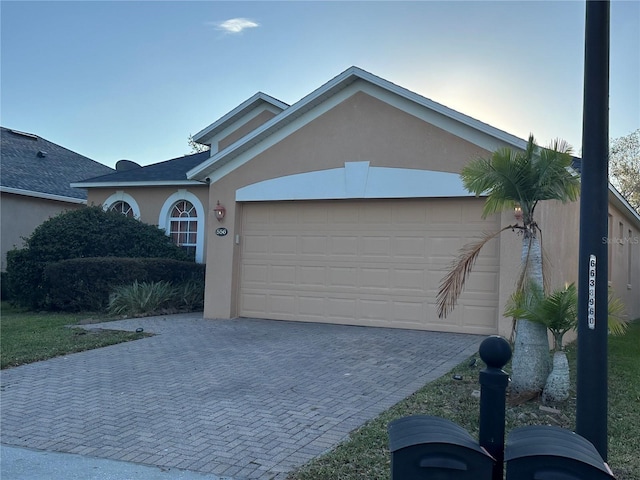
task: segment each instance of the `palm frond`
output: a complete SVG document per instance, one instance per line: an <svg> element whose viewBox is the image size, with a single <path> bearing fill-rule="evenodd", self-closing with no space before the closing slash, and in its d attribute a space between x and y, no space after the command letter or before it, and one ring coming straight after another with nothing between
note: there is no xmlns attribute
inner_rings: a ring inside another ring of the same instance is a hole
<svg viewBox="0 0 640 480"><path fill-rule="evenodd" d="M483 246L506 230L516 228L510 225L496 232L488 234L476 241L465 245L460 251L458 256L453 262L449 271L446 276L442 279L437 296L437 310L439 318L445 318L454 308L460 295L464 289L467 277L471 272L477 258L480 253Z"/></svg>
<svg viewBox="0 0 640 480"><path fill-rule="evenodd" d="M629 321L625 314L625 306L621 299L615 296L613 290L609 288L608 297L608 328L610 333L617 336L624 335L628 328Z"/></svg>

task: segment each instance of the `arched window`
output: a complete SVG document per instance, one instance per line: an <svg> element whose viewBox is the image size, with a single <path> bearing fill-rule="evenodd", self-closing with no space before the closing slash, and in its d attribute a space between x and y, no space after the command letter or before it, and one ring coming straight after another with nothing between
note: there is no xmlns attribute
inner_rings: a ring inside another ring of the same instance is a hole
<svg viewBox="0 0 640 480"><path fill-rule="evenodd" d="M135 217L133 209L129 203L122 201L117 201L109 207L109 211L114 211L122 214L128 217Z"/></svg>
<svg viewBox="0 0 640 480"><path fill-rule="evenodd" d="M171 210L170 217L169 234L173 242L177 245L183 248L195 259L196 254L198 227L197 212L193 204L186 200L180 200L174 204Z"/></svg>
<svg viewBox="0 0 640 480"><path fill-rule="evenodd" d="M158 220L158 227L164 230L173 242L187 250L194 258L196 262L204 262L205 226L205 211L202 203L196 195L185 189L179 189L166 199L161 209Z"/></svg>
<svg viewBox="0 0 640 480"><path fill-rule="evenodd" d="M102 206L105 211L115 211L140 220L140 209L135 199L129 194L122 191L118 191L107 198L104 202Z"/></svg>

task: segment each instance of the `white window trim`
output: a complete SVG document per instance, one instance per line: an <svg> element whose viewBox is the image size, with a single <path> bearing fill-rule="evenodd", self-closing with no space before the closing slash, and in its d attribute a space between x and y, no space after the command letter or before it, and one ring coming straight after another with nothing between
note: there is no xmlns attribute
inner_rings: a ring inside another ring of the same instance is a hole
<svg viewBox="0 0 640 480"><path fill-rule="evenodd" d="M123 201L129 204L132 209L134 214L134 218L139 220L141 215L139 206L133 197L127 193L122 191L118 191L106 199L102 205L104 210L107 211L118 201Z"/></svg>
<svg viewBox="0 0 640 480"><path fill-rule="evenodd" d="M164 230L166 235L169 235L170 227L170 216L171 210L175 203L181 200L187 200L193 205L197 213L197 229L196 250L195 261L202 264L204 256L205 209L196 195L184 189L180 189L168 197L165 201L160 212L158 222L158 227Z"/></svg>

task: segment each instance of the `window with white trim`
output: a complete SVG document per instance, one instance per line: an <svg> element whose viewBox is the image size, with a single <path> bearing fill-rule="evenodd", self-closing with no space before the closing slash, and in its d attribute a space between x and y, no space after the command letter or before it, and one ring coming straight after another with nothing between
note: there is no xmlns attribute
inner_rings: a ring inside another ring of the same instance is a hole
<svg viewBox="0 0 640 480"><path fill-rule="evenodd" d="M102 206L105 211L115 211L123 214L129 217L140 219L140 209L135 199L129 194L120 190L106 198Z"/></svg>
<svg viewBox="0 0 640 480"><path fill-rule="evenodd" d="M196 262L204 262L205 230L205 221L206 213L202 201L193 193L185 189L179 189L167 197L160 211L158 219L158 227L163 230L171 238L173 242L187 250L194 258Z"/></svg>
<svg viewBox="0 0 640 480"><path fill-rule="evenodd" d="M126 216L131 218L135 217L134 211L130 204L125 201L118 201L109 206L109 211L114 211L122 214Z"/></svg>
<svg viewBox="0 0 640 480"><path fill-rule="evenodd" d="M196 209L192 203L186 200L180 200L173 205L170 215L169 234L173 242L184 249L195 259L196 254L198 227L197 213Z"/></svg>

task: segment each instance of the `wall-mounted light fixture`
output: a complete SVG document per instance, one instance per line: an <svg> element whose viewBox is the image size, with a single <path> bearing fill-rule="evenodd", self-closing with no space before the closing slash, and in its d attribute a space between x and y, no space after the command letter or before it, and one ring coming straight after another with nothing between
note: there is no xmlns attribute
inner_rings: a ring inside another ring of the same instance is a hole
<svg viewBox="0 0 640 480"><path fill-rule="evenodd" d="M220 202L218 201L216 206L214 209L215 217L216 217L218 221L222 221L224 219L226 212L226 210L224 206L220 205Z"/></svg>
<svg viewBox="0 0 640 480"><path fill-rule="evenodd" d="M514 208L514 215L515 219L519 221L522 220L523 216L522 209L520 205L516 204Z"/></svg>

